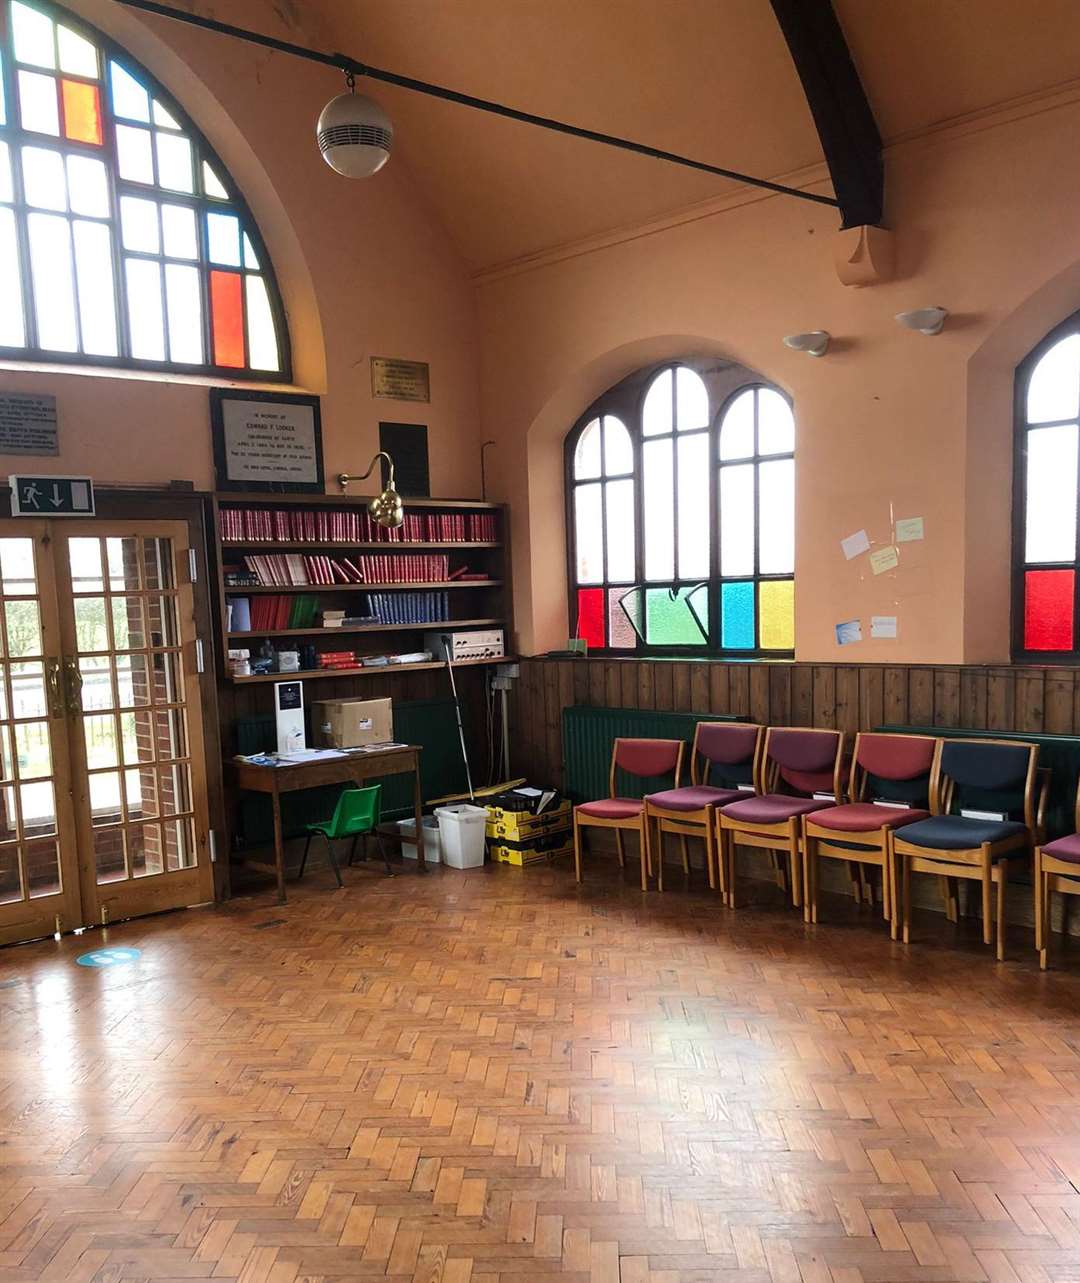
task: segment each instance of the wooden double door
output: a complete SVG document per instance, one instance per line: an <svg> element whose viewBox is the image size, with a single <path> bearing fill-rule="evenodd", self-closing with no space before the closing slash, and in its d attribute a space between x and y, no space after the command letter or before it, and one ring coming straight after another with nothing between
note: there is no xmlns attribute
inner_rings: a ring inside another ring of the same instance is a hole
<svg viewBox="0 0 1080 1283"><path fill-rule="evenodd" d="M0 945L213 899L213 880L208 844L207 790L187 524L176 522L0 520Z"/></svg>

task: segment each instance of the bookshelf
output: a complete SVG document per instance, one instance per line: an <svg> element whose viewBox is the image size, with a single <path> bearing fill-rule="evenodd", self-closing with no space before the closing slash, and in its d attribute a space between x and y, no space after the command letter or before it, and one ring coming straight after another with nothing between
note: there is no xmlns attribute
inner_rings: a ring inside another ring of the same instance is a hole
<svg viewBox="0 0 1080 1283"><path fill-rule="evenodd" d="M406 499L406 524L401 531L387 532L372 526L366 512L369 496L296 495L217 493L212 502L215 549L221 670L225 684L243 686L282 680L282 673L233 675L227 656L231 649L249 649L255 659L265 640L278 650L294 639L302 657L299 677L304 680L401 675L441 668L442 663L364 664L363 659L422 651L425 632L500 627L510 639L505 509L482 501ZM322 617L335 611L343 623L324 627ZM501 661L479 659L468 666L480 667Z"/></svg>

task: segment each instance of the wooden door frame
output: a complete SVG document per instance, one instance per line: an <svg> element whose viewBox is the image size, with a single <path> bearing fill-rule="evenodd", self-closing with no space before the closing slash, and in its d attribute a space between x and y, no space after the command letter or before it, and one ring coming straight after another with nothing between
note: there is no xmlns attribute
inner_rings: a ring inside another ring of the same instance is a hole
<svg viewBox="0 0 1080 1283"><path fill-rule="evenodd" d="M187 523L189 546L196 551L197 578L192 587L194 614L198 636L203 639L204 670L199 686L209 823L215 838L216 859L212 866L215 901L227 900L231 891L227 841L228 825L224 791L216 664L210 578L215 569L210 550L213 546L210 524L210 493L181 488L143 489L95 487L96 512L103 520L174 521ZM10 516L10 488L0 486L0 517Z"/></svg>

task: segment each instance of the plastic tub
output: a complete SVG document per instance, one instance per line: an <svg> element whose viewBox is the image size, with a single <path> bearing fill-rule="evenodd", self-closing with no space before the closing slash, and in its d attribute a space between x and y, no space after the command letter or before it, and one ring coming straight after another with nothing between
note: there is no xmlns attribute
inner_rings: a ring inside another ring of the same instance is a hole
<svg viewBox="0 0 1080 1283"><path fill-rule="evenodd" d="M444 862L449 866L460 869L482 866L485 859L485 836L488 813L486 808L464 804L437 808L434 815L438 818Z"/></svg>
<svg viewBox="0 0 1080 1283"><path fill-rule="evenodd" d="M429 864L437 864L442 862L442 848L440 830L438 820L433 817L423 817L422 824L425 861ZM418 859L414 819L398 820L398 827L401 838L403 859L414 860Z"/></svg>

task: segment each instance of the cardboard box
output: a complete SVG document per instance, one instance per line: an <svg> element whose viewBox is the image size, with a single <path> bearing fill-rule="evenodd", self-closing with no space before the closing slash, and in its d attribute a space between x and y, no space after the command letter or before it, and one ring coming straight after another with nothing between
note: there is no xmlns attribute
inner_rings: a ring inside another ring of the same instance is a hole
<svg viewBox="0 0 1080 1283"><path fill-rule="evenodd" d="M318 747L353 748L372 743L381 743L393 740L392 699L386 698L364 700L346 698L313 702L312 708L312 725L314 742Z"/></svg>

